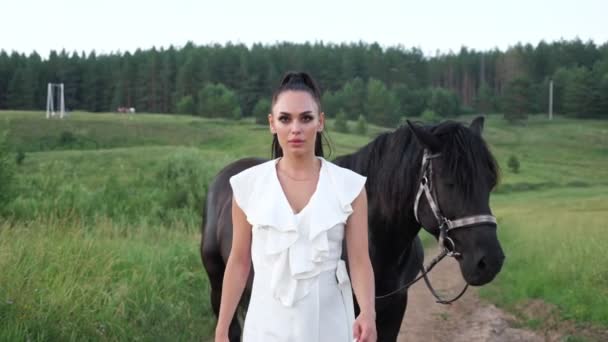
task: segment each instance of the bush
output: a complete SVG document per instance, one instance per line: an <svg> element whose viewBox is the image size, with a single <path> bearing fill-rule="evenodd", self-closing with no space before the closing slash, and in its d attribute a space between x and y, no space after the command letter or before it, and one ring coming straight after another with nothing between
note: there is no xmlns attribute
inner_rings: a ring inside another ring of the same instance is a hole
<svg viewBox="0 0 608 342"><path fill-rule="evenodd" d="M20 148L17 152L16 157L16 164L18 165L22 165L24 160L25 160L26 155L24 151L21 149Z"/></svg>
<svg viewBox="0 0 608 342"><path fill-rule="evenodd" d="M206 192L208 176L203 163L194 153L180 152L166 159L157 173L157 180L161 188L167 192L163 206L164 210L179 209L192 209L198 212L204 202Z"/></svg>
<svg viewBox="0 0 608 342"><path fill-rule="evenodd" d="M255 123L261 125L268 125L268 114L270 113L271 109L271 104L269 100L265 99L260 99L255 105L253 109L253 113L252 114L255 119Z"/></svg>
<svg viewBox="0 0 608 342"><path fill-rule="evenodd" d="M181 98L176 105L176 112L180 114L191 114L191 115L195 114L195 106L193 98L190 94Z"/></svg>
<svg viewBox="0 0 608 342"><path fill-rule="evenodd" d="M430 92L430 94L427 105L430 109L436 112L439 116L444 117L454 117L460 114L460 100L458 96L452 91L447 89L441 88L433 88Z"/></svg>
<svg viewBox="0 0 608 342"><path fill-rule="evenodd" d="M241 115L241 110L238 99L237 94L222 84L208 84L198 92L198 114L207 117L214 117L239 119Z"/></svg>
<svg viewBox="0 0 608 342"><path fill-rule="evenodd" d="M357 121L355 132L360 135L364 135L367 134L367 123L365 117L362 115L360 115Z"/></svg>
<svg viewBox="0 0 608 342"><path fill-rule="evenodd" d="M519 173L520 163L516 156L512 155L511 155L508 160L508 166L510 170L514 173Z"/></svg>
<svg viewBox="0 0 608 342"><path fill-rule="evenodd" d="M336 119L334 123L334 129L338 132L344 133L348 133L348 127L346 119L346 115L343 110L339 110L341 111L336 115Z"/></svg>
<svg viewBox="0 0 608 342"><path fill-rule="evenodd" d="M430 109L425 109L421 116L421 117L423 121L430 123L436 123L440 121L441 119L439 115L434 111Z"/></svg>
<svg viewBox="0 0 608 342"><path fill-rule="evenodd" d="M62 131L59 138L59 145L64 147L67 146L71 146L75 144L77 140L76 136L71 132L69 131Z"/></svg>

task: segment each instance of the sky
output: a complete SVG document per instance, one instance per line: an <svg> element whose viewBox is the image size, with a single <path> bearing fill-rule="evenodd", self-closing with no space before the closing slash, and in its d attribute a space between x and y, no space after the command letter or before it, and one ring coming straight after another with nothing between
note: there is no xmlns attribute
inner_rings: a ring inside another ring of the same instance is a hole
<svg viewBox="0 0 608 342"><path fill-rule="evenodd" d="M608 42L608 0L443 0L420 0L416 1L376 0L359 1L325 0L288 1L268 0L233 1L227 0L204 1L182 0L106 0L102 1L80 0L0 0L0 49L8 52L16 51L28 54L35 50L45 58L51 50L106 53L173 46L180 47L191 41L197 45L232 42L250 45L254 43L272 44L285 41L299 43L307 42L345 43L362 41L368 43L377 42L384 47L397 46L420 48L426 55L459 51L462 46L478 50L505 49L519 42L535 44L542 40L548 41L580 39L584 41L592 40L598 45Z"/></svg>

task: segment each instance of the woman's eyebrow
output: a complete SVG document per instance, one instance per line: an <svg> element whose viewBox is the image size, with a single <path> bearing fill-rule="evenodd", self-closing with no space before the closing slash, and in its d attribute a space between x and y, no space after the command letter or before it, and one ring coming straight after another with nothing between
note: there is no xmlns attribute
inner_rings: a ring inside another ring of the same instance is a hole
<svg viewBox="0 0 608 342"><path fill-rule="evenodd" d="M302 112L298 115L302 116L300 115L310 114L313 112L311 111L305 111L303 112ZM278 114L290 115L288 116L292 115L292 114L288 112L284 112L282 111Z"/></svg>

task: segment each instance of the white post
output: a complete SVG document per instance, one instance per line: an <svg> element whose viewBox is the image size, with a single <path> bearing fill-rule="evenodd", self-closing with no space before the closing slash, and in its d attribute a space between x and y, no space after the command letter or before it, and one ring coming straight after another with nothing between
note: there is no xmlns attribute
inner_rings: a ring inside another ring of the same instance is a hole
<svg viewBox="0 0 608 342"><path fill-rule="evenodd" d="M553 118L553 80L550 80L549 89L549 120L552 120Z"/></svg>
<svg viewBox="0 0 608 342"><path fill-rule="evenodd" d="M50 112L52 104L52 87L51 83L48 83L47 88L47 101L46 114L46 118L49 119L51 114Z"/></svg>
<svg viewBox="0 0 608 342"><path fill-rule="evenodd" d="M55 87L54 84L51 84L51 88L50 86L51 92L50 91L51 97L50 105L51 113L51 117L54 117L55 115L54 105L55 99L54 100L55 94L56 92L54 91Z"/></svg>
<svg viewBox="0 0 608 342"><path fill-rule="evenodd" d="M65 110L64 91L64 85L62 82L60 85L60 97L61 95L60 102L60 118L63 119L65 115Z"/></svg>

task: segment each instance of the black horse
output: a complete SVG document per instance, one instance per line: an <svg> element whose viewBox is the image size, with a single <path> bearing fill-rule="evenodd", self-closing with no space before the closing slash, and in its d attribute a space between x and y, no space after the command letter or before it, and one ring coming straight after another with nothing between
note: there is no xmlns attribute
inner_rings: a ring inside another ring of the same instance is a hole
<svg viewBox="0 0 608 342"><path fill-rule="evenodd" d="M424 127L411 124L403 126L390 133L383 133L354 153L339 157L332 162L367 177L366 189L368 197L369 250L375 277L376 298L378 341L396 341L407 304L407 288L385 297L381 296L402 287L413 279L421 268L424 254L418 234L422 226L442 241L449 241L448 248L455 253L465 280L469 285L480 286L492 281L502 267L504 255L496 234L496 223L489 219L468 220L472 217L493 218L489 204L490 193L498 181L498 166L481 136L484 120L481 116L468 127L450 120L434 126ZM266 160L249 158L237 161L224 168L210 185L205 208L201 249L202 260L210 279L212 308L217 316L219 310L225 264L230 252L232 236L231 209L232 194L228 180L234 174ZM251 275L240 305L240 314L232 321L229 332L230 341L239 341L242 320L249 298L252 279ZM460 222L458 229L446 231L446 227L456 221ZM419 188L426 185L430 198Z"/></svg>

